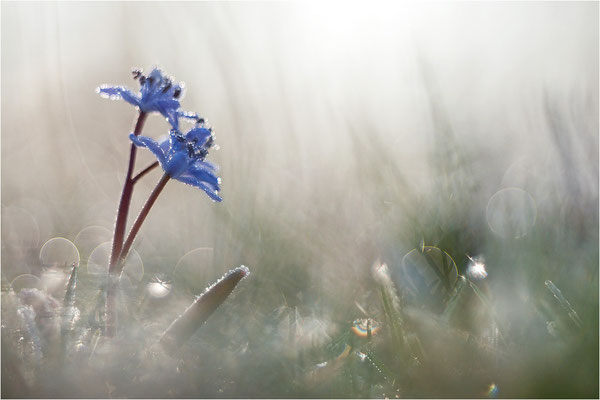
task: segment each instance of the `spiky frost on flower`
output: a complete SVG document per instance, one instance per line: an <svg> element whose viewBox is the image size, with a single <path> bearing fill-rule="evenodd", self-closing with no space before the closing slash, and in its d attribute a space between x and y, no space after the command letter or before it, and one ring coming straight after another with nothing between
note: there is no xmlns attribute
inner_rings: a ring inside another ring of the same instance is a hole
<svg viewBox="0 0 600 400"><path fill-rule="evenodd" d="M130 134L130 138L136 146L148 148L156 157L163 170L172 178L201 189L214 201L223 201L218 194L220 182L220 178L216 176L217 167L211 163L204 160L214 143L214 137L211 129L204 127L202 123L183 135L178 130L172 129L168 137L158 142L149 137Z"/></svg>
<svg viewBox="0 0 600 400"><path fill-rule="evenodd" d="M183 96L183 83L174 83L172 78L167 76L163 71L158 68L154 68L147 76L143 75L142 70L134 69L133 72L134 79L139 80L141 87L139 93L135 93L130 89L124 86L101 85L96 90L101 96L116 100L121 99L137 107L144 113L158 112L164 116L175 129L179 128L179 118L195 119L198 120L198 115L194 113L181 110L179 101Z"/></svg>

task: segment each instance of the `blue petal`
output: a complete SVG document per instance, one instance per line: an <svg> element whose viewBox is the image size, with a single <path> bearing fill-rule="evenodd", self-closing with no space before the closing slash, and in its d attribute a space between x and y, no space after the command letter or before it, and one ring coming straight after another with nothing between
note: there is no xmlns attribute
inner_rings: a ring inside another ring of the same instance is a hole
<svg viewBox="0 0 600 400"><path fill-rule="evenodd" d="M178 129L178 115L177 111L180 106L179 101L171 98L158 98L147 104L143 106L149 111L157 111L161 113L175 129ZM162 93L159 95L164 96Z"/></svg>
<svg viewBox="0 0 600 400"><path fill-rule="evenodd" d="M169 110L175 110L179 109L180 105L179 101L175 99L167 97L167 95L164 95L159 98L156 99L153 103L153 108L160 112Z"/></svg>
<svg viewBox="0 0 600 400"><path fill-rule="evenodd" d="M147 147L157 158L164 170L166 163L166 158L162 148L157 142L152 139L148 137L142 136L136 136L133 134L129 135L131 141L138 147Z"/></svg>
<svg viewBox="0 0 600 400"><path fill-rule="evenodd" d="M216 190L219 190L219 186L220 180L210 169L199 167L201 166L193 165L189 170L189 174L195 178L199 180L210 184L215 187Z"/></svg>
<svg viewBox="0 0 600 400"><path fill-rule="evenodd" d="M122 99L131 104L140 107L140 100L136 94L126 87L122 86L111 86L101 85L96 91L103 97L111 99Z"/></svg>
<svg viewBox="0 0 600 400"><path fill-rule="evenodd" d="M217 190L210 185L187 175L183 175L175 179L192 186L197 187L203 190L209 197L215 201L220 202L222 201L222 198L217 194Z"/></svg>
<svg viewBox="0 0 600 400"><path fill-rule="evenodd" d="M219 171L219 167L216 165L208 161L203 161L202 164L202 168L203 168L213 173L217 173Z"/></svg>
<svg viewBox="0 0 600 400"><path fill-rule="evenodd" d="M178 109L177 114L179 118L181 118L193 120L196 120L196 122L199 118L198 114L194 112L186 111L179 111Z"/></svg>
<svg viewBox="0 0 600 400"><path fill-rule="evenodd" d="M150 73L142 86L141 89L142 102L146 102L151 101L151 97L153 97L161 86L161 84L164 78L162 71L158 68L154 68ZM150 84L149 78L151 78L152 84Z"/></svg>
<svg viewBox="0 0 600 400"><path fill-rule="evenodd" d="M188 167L188 159L186 151L180 151L172 153L163 168L167 174L173 178L177 179L185 173Z"/></svg>
<svg viewBox="0 0 600 400"><path fill-rule="evenodd" d="M196 141L196 146L203 146L212 134L212 133L209 129L201 127L197 127L190 130L186 135L186 139L189 141Z"/></svg>
<svg viewBox="0 0 600 400"><path fill-rule="evenodd" d="M172 153L177 152L185 151L186 147L185 140L179 140L178 137L181 138L183 137L179 132L175 130L171 130L169 136L169 146L165 153L170 152Z"/></svg>
<svg viewBox="0 0 600 400"><path fill-rule="evenodd" d="M167 154L169 150L172 145L171 142L170 135L165 135L161 137L160 137L158 141L158 143L163 152L163 154Z"/></svg>
<svg viewBox="0 0 600 400"><path fill-rule="evenodd" d="M218 191L211 187L207 184L201 181L199 187L213 200L221 203L222 199L218 194Z"/></svg>

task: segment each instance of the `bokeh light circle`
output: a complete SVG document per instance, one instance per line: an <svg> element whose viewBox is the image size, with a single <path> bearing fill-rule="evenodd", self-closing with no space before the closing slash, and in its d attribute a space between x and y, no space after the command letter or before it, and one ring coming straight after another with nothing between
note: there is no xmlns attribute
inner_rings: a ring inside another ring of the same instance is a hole
<svg viewBox="0 0 600 400"><path fill-rule="evenodd" d="M213 265L214 253L213 248L205 247L194 249L185 254L177 263L174 269L174 277L177 281L184 282L188 286L199 293L203 291L205 287L211 283L210 279L217 275L217 271L213 271Z"/></svg>
<svg viewBox="0 0 600 400"><path fill-rule="evenodd" d="M92 225L84 228L76 235L74 242L80 252L81 259L88 259L94 249L99 245L110 240L112 235L109 229L96 225Z"/></svg>
<svg viewBox="0 0 600 400"><path fill-rule="evenodd" d="M26 289L35 288L40 290L44 290L44 286L42 282L37 276L29 274L23 274L14 278L10 284L10 286L16 294L22 289Z"/></svg>
<svg viewBox="0 0 600 400"><path fill-rule="evenodd" d="M458 277L458 271L455 262L449 254L439 248L432 246L423 246L422 251L419 249L414 249L408 252L403 258L400 267L394 275L396 283L407 289L417 301L436 307L440 305L447 294L453 289Z"/></svg>
<svg viewBox="0 0 600 400"><path fill-rule="evenodd" d="M108 264L112 247L112 241L107 241L96 247L89 256L87 264L88 273L94 275L106 275L108 272ZM122 276L127 278L132 282L138 282L142 280L144 273L144 268L142 259L136 250L131 249L125 263Z"/></svg>
<svg viewBox="0 0 600 400"><path fill-rule="evenodd" d="M79 265L80 257L77 247L68 239L60 237L56 237L47 241L42 247L40 251L39 257L41 264L45 267L65 267L75 265Z"/></svg>
<svg viewBox="0 0 600 400"><path fill-rule="evenodd" d="M517 239L526 235L535 224L537 211L535 201L529 193L519 188L512 187L503 189L495 193L488 202L486 213L487 222L492 232L503 238L513 238Z"/></svg>

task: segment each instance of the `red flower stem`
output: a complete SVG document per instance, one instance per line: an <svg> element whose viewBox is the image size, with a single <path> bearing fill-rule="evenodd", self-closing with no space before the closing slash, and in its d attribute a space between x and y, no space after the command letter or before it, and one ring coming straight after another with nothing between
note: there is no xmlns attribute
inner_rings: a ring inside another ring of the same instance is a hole
<svg viewBox="0 0 600 400"><path fill-rule="evenodd" d="M110 337L114 336L116 332L116 293L120 274L115 274L117 261L121 252L123 241L133 190L134 182L132 178L136 158L137 148L132 142L131 147L127 173L118 207L108 271L108 278L106 306L105 334ZM140 135L146 119L147 113L140 111L133 133L137 136Z"/></svg>
<svg viewBox="0 0 600 400"><path fill-rule="evenodd" d="M134 177L133 176L132 180L134 184L145 175L159 165L158 162L159 161L156 161L144 169L140 172Z"/></svg>
<svg viewBox="0 0 600 400"><path fill-rule="evenodd" d="M118 208L116 221L109 266L109 273L113 273L120 255L127 221L128 213L130 207L133 190L133 186L134 182L132 178L136 158L137 148L132 142L131 147L128 168ZM133 133L137 136L141 133L143 126L147 116L147 113L140 111Z"/></svg>
<svg viewBox="0 0 600 400"><path fill-rule="evenodd" d="M169 175L165 173L161 178L153 190L133 224L133 225L123 245L118 263L115 272L119 275L121 274L124 264L133 243L138 233L150 210L154 204L162 190L163 190L167 183L171 179Z"/></svg>

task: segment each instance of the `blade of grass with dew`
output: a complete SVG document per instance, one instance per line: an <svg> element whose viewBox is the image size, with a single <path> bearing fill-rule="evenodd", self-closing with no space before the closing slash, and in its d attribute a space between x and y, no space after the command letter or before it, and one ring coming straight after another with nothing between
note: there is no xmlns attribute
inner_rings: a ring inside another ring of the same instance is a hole
<svg viewBox="0 0 600 400"><path fill-rule="evenodd" d="M242 266L230 271L203 292L184 312L181 316L174 320L164 333L160 341L163 346L169 351L175 351L185 343L193 334L214 312L227 298L242 279L249 275L248 267Z"/></svg>
<svg viewBox="0 0 600 400"><path fill-rule="evenodd" d="M74 306L75 300L75 292L77 283L78 265L74 263L71 272L68 282L64 298L63 305L61 329L61 336L62 346L61 357L64 357L69 347L69 343L73 332L74 324L79 314L79 310Z"/></svg>
<svg viewBox="0 0 600 400"><path fill-rule="evenodd" d="M561 291L554 284L551 280L546 280L545 285L566 312L569 317L579 329L582 327L582 322L578 315L569 302L563 295Z"/></svg>

